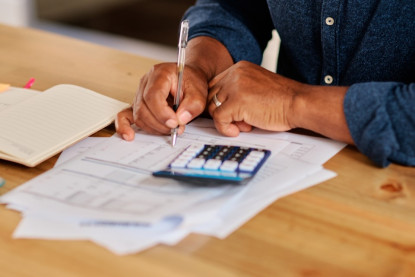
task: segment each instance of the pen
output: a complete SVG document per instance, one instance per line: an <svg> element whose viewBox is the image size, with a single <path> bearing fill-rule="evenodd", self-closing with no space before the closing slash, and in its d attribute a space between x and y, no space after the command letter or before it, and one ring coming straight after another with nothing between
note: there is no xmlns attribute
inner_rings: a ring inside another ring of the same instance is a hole
<svg viewBox="0 0 415 277"><path fill-rule="evenodd" d="M189 25L188 19L181 22L180 35L178 45L177 71L178 80L176 94L175 96L173 106L173 110L176 112L179 106L183 80L183 75L185 63L185 50L187 45ZM172 146L175 146L176 143L178 127L171 129L171 134Z"/></svg>

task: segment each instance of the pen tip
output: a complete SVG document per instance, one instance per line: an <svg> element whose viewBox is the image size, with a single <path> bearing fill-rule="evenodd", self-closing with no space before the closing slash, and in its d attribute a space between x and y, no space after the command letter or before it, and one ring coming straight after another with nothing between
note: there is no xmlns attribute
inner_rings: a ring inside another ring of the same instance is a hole
<svg viewBox="0 0 415 277"><path fill-rule="evenodd" d="M176 137L178 136L174 135L172 137L172 146L174 147L176 143Z"/></svg>

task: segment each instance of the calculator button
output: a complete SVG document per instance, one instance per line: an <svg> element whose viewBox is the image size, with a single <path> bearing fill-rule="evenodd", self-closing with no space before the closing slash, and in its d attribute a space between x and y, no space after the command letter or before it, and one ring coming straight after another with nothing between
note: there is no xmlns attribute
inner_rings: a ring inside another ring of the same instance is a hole
<svg viewBox="0 0 415 277"><path fill-rule="evenodd" d="M204 165L204 169L212 170L216 170L221 166L222 162L221 160L215 159L209 159L209 161L208 159Z"/></svg>
<svg viewBox="0 0 415 277"><path fill-rule="evenodd" d="M249 157L255 157L259 159L262 159L264 156L266 154L262 151L257 151L253 150L255 151L251 151L248 156Z"/></svg>
<svg viewBox="0 0 415 277"><path fill-rule="evenodd" d="M230 158L230 160L238 161L238 162L242 161L245 157L248 151L249 150L243 149L237 149Z"/></svg>
<svg viewBox="0 0 415 277"><path fill-rule="evenodd" d="M188 152L184 152L177 158L181 159L188 160L188 161L192 159L195 155L194 153Z"/></svg>
<svg viewBox="0 0 415 277"><path fill-rule="evenodd" d="M217 147L216 152L214 156L215 159L225 160L229 155L229 150L231 149L227 146L222 146L224 147Z"/></svg>
<svg viewBox="0 0 415 277"><path fill-rule="evenodd" d="M205 159L196 158L194 159L189 162L187 166L188 168L197 169L202 168L205 162Z"/></svg>
<svg viewBox="0 0 415 277"><path fill-rule="evenodd" d="M189 159L187 159L177 158L177 159L173 161L170 165L170 167L175 168L182 168L186 167L187 162L188 164Z"/></svg>
<svg viewBox="0 0 415 277"><path fill-rule="evenodd" d="M224 161L220 168L220 170L225 171L235 171L238 167L238 162L234 161L227 160L225 161Z"/></svg>
<svg viewBox="0 0 415 277"><path fill-rule="evenodd" d="M235 153L231 158L231 160L236 161L241 161L244 157L239 153Z"/></svg>
<svg viewBox="0 0 415 277"><path fill-rule="evenodd" d="M245 161L243 162L239 165L239 170L242 171L246 171L250 172L254 171L254 170L256 167L258 163L256 162Z"/></svg>
<svg viewBox="0 0 415 277"><path fill-rule="evenodd" d="M227 153L225 152L219 151L214 157L215 159L220 160L224 160L227 155Z"/></svg>
<svg viewBox="0 0 415 277"><path fill-rule="evenodd" d="M257 157L248 156L242 161L244 162L251 163L255 163L255 164L259 163L262 159L263 158Z"/></svg>
<svg viewBox="0 0 415 277"><path fill-rule="evenodd" d="M238 175L239 177L244 178L248 178L254 176L250 173L244 172L240 172Z"/></svg>
<svg viewBox="0 0 415 277"><path fill-rule="evenodd" d="M205 148L205 145L192 145L185 150L196 154L200 152L201 150Z"/></svg>

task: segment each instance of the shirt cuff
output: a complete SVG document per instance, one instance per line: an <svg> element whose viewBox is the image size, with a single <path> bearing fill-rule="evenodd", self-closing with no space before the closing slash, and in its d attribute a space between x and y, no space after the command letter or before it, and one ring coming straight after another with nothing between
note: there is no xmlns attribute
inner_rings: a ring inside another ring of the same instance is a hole
<svg viewBox="0 0 415 277"><path fill-rule="evenodd" d="M413 109L413 105L406 98L413 97L413 93L402 88L407 85L394 82L371 82L352 85L347 92L344 101L344 110L347 123L353 139L358 149L372 160L377 165L384 168L392 162L410 165L415 163L414 152L415 150L410 138L414 136L415 128L407 125L414 119L407 116Z"/></svg>
<svg viewBox="0 0 415 277"><path fill-rule="evenodd" d="M219 41L227 48L235 63L242 60L249 61L253 63L260 64L262 60L262 51L258 43L250 31L238 20L218 5L211 4L209 7L203 6L204 7L194 6L189 9L184 16L184 19L188 19L190 24L189 35L189 40L195 37L202 36L209 36Z"/></svg>

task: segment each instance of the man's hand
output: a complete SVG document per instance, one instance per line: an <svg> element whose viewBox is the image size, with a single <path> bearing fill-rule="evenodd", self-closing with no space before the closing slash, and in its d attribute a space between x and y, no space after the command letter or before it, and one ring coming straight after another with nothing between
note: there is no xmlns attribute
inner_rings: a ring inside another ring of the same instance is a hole
<svg viewBox="0 0 415 277"><path fill-rule="evenodd" d="M346 121L343 108L344 97L348 88L337 86L322 86L303 84L271 72L257 65L244 61L232 66L211 80L209 84L208 109L219 132L227 136L236 136L242 131L249 131L254 127L272 131L285 131L294 128L302 128L310 130L331 138L353 144L351 136ZM213 100L214 94L221 105L217 106Z"/></svg>
<svg viewBox="0 0 415 277"><path fill-rule="evenodd" d="M116 128L118 133L126 140L132 140L134 137L134 132L130 126L134 123L143 130L151 134L163 135L169 134L171 129L179 126L179 135L184 129L184 125L203 112L205 108L208 88L207 87L208 81L204 75L196 70L189 66L185 67L183 82L183 92L181 95L181 103L176 114L172 108L172 103L177 91L177 81L176 64L172 63L163 63L154 66L141 80L131 108L124 110L118 114L116 122Z"/></svg>
<svg viewBox="0 0 415 277"><path fill-rule="evenodd" d="M293 100L301 84L271 72L255 64L243 61L231 67L214 78L209 84L209 97L210 103L208 108L211 115L219 132L228 136L237 136L240 131L249 131L254 127L275 131L285 131L295 127L289 120L289 114L291 113ZM222 104L218 108L212 100L214 94Z"/></svg>
<svg viewBox="0 0 415 277"><path fill-rule="evenodd" d="M186 64L183 75L183 89L179 107L175 114L172 108L172 104L177 88L177 72L175 63L162 63L154 66L141 80L131 108L125 110L119 113L116 120L116 125L117 133L121 135L125 140L132 140L134 137L134 132L130 125L135 124L140 128L149 133L162 135L169 134L171 129L179 126L179 134L183 133L185 125L204 111L206 107L208 91L208 84L209 80L233 64L232 59L226 48L219 42L209 37L198 37L189 41L187 48Z"/></svg>

